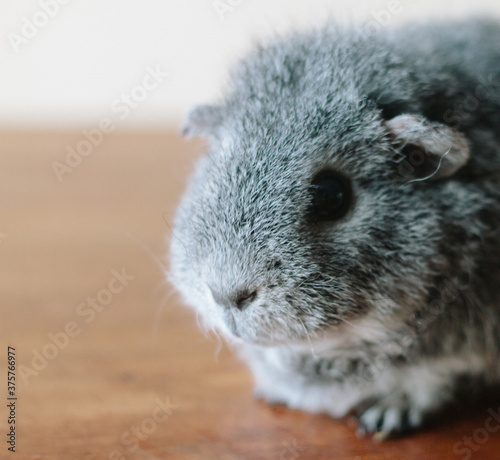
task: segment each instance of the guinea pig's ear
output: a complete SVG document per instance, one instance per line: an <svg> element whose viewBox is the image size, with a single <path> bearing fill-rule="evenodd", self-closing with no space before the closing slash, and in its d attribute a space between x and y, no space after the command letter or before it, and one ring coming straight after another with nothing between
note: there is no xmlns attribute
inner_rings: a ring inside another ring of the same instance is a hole
<svg viewBox="0 0 500 460"><path fill-rule="evenodd" d="M397 174L403 178L424 179L431 180L449 177L466 164L470 155L469 145L465 137L458 131L444 124L429 121L424 117L417 115L403 114L386 121L385 124L399 151L403 154L403 158L397 163Z"/></svg>
<svg viewBox="0 0 500 460"><path fill-rule="evenodd" d="M217 132L223 120L223 108L219 106L206 104L208 105L203 105L195 106L188 114L181 131L182 135L190 138L197 136L209 138L213 138L217 136Z"/></svg>

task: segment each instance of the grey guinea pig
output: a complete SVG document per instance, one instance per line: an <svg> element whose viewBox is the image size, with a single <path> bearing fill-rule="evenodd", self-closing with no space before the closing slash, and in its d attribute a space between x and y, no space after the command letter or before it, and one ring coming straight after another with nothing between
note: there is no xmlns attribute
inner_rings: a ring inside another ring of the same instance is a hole
<svg viewBox="0 0 500 460"><path fill-rule="evenodd" d="M368 36L355 27L331 25L312 31L291 33L256 48L234 68L223 98L218 104L196 106L187 117L184 134L208 138L210 149L200 160L176 215L171 243L171 281L209 327L224 333L239 351L255 375L256 394L270 402L338 417L355 412L363 432L397 433L417 428L455 399L458 389L497 384L500 380L500 25L484 19L459 22L435 22L390 28Z"/></svg>

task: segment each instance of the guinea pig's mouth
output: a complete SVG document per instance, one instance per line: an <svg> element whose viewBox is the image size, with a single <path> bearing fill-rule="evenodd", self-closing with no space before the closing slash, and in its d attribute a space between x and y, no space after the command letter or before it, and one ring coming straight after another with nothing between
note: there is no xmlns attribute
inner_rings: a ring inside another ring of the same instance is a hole
<svg viewBox="0 0 500 460"><path fill-rule="evenodd" d="M250 344L262 346L274 346L310 343L311 337L309 333L303 336L299 333L285 330L276 328L270 328L263 325L251 325L247 324L244 318L238 317L238 313L230 310L224 312L221 316L223 326L220 330L226 335L229 340L235 340L235 342L244 342Z"/></svg>
<svg viewBox="0 0 500 460"><path fill-rule="evenodd" d="M226 334L228 339L232 339L238 342L243 342L256 345L267 346L273 346L281 344L265 335L262 335L245 326L245 321L237 318L235 313L231 311L226 311L223 315L223 322ZM280 343L282 344L287 343L286 339Z"/></svg>

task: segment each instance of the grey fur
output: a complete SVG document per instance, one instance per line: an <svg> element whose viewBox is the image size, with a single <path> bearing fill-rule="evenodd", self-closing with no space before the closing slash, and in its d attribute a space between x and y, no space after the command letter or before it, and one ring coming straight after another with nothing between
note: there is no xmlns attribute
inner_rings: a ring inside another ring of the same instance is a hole
<svg viewBox="0 0 500 460"><path fill-rule="evenodd" d="M221 103L192 110L183 132L210 138L210 151L201 159L177 213L171 247L172 281L209 326L218 329L234 342L254 372L258 396L293 407L340 416L357 409L364 430L392 432L418 427L427 416L451 401L459 381L465 377L490 384L499 382L500 316L500 26L488 20L405 26L367 37L348 27L330 26L306 33L295 33L260 46L234 68L229 86ZM307 221L311 178L324 167L334 168L351 179L355 200L348 214L337 222L314 224Z"/></svg>

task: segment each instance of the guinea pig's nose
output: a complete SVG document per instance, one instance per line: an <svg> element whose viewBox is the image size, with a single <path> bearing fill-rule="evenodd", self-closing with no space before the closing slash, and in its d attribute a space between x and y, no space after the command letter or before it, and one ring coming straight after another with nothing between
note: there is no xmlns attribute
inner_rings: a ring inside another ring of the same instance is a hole
<svg viewBox="0 0 500 460"><path fill-rule="evenodd" d="M249 306L255 299L257 296L257 291L243 291L239 292L234 301L235 304L238 309L242 310Z"/></svg>
<svg viewBox="0 0 500 460"><path fill-rule="evenodd" d="M239 290L229 295L225 295L210 287L211 292L214 299L218 304L224 307L229 308L235 308L240 310L244 310L246 308L254 301L257 296L257 291L243 290Z"/></svg>

